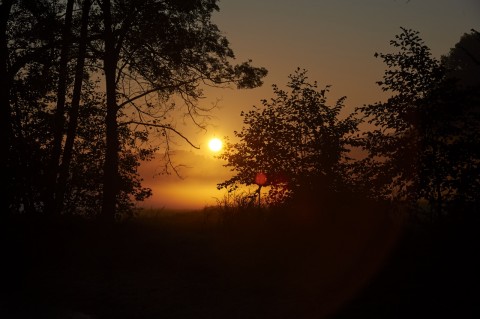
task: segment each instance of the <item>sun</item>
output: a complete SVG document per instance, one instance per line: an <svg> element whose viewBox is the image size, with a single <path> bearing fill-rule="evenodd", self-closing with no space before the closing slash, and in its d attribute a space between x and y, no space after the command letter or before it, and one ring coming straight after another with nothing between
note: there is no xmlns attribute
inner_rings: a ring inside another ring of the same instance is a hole
<svg viewBox="0 0 480 319"><path fill-rule="evenodd" d="M216 152L220 151L222 148L223 144L221 140L217 138L213 138L209 141L208 145L211 151Z"/></svg>

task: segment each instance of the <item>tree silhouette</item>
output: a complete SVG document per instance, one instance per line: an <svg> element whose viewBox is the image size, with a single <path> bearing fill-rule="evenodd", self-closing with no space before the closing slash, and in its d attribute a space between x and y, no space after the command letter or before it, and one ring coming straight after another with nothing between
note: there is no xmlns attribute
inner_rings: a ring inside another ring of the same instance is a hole
<svg viewBox="0 0 480 319"><path fill-rule="evenodd" d="M9 62L9 56L7 31L8 19L12 10L13 0L2 1L0 5L0 113L0 130L2 138L1 147L3 155L0 160L1 166L6 169L5 178L5 182L9 183L13 182L13 174L10 160L11 156L10 148L13 138L10 99L10 90L11 86ZM10 210L9 200L5 200L2 204L2 211L7 212ZM8 198L11 193L9 192L6 197Z"/></svg>
<svg viewBox="0 0 480 319"><path fill-rule="evenodd" d="M478 88L480 85L480 78L478 75L480 72L480 33L472 28L471 32L463 35L460 40L450 52L441 59L442 63L448 71L450 77L458 80L460 85L465 88Z"/></svg>
<svg viewBox="0 0 480 319"><path fill-rule="evenodd" d="M392 92L393 96L386 101L358 108L376 128L364 134L364 146L369 152L368 158L358 163L357 167L361 170L363 175L374 187L375 196L403 202L438 216L444 213L446 204L463 192L459 188L462 172L468 167L478 167L478 159L472 157L460 159L455 154L459 152L458 146L462 145L471 150L476 137L465 135L461 126L467 124L458 117L458 106L468 104L468 97L460 93L454 83L448 79L447 70L438 60L431 56L430 51L416 31L402 28L402 33L389 43L399 52L383 54L376 53L388 67L382 81L377 82L384 91Z"/></svg>
<svg viewBox="0 0 480 319"><path fill-rule="evenodd" d="M449 137L449 153L450 165L452 173L449 182L452 189L452 201L455 206L461 205L470 210L474 209L478 210L478 196L480 189L480 76L480 33L474 29L463 35L460 40L448 54L442 57L441 61L447 72L446 76L453 86L452 95L453 104L447 111L445 125L450 126ZM453 207L452 210L460 210L460 207Z"/></svg>
<svg viewBox="0 0 480 319"><path fill-rule="evenodd" d="M259 86L267 71L263 68L254 68L249 61L237 65L232 63L235 57L227 40L211 21L211 14L218 9L217 1L161 1L139 0L117 1L13 1L1 2L0 46L0 62L2 113L5 156L3 160L7 171L6 182L10 186L4 211L55 212L78 212L92 215L96 209L103 206L104 219L111 221L120 213L132 206L132 200L145 198L151 191L142 187L137 171L140 159L149 159L159 147L148 142L162 139L168 154L171 135L177 135L188 141L172 124L170 113L173 109L183 108L195 124L201 125L198 117L209 112L198 106L198 100L203 96L202 85L222 86L234 85L242 89ZM102 82L99 78L100 74L106 78Z"/></svg>
<svg viewBox="0 0 480 319"><path fill-rule="evenodd" d="M68 177L72 160L75 141L77 136L82 88L84 80L85 68L85 64L87 56L88 34L88 27L92 2L91 0L84 0L82 4L80 23L80 30L78 40L78 49L76 58L71 101L71 105L68 111L68 124L66 130L65 144L61 156L61 164L54 160L53 165L56 165L56 168L52 174L55 180L51 186L53 198L53 206L49 208L55 213L61 213L64 208L64 203ZM58 168L58 180L56 177Z"/></svg>
<svg viewBox="0 0 480 319"><path fill-rule="evenodd" d="M102 215L105 220L115 219L119 183L118 158L120 149L118 140L119 120L125 119L124 124L136 128L158 128L164 136L170 132L184 136L168 123L164 123L164 115L150 99L155 95L158 104L176 94L186 105L190 116L194 118L198 111L197 101L203 94L198 84L203 83L216 86L234 83L240 88L252 88L261 84L261 78L267 74L265 69L252 67L249 62L234 66L229 63L235 57L228 42L211 20L212 13L218 9L217 1L201 0L184 2L174 1L161 2L146 0L117 1L103 0L100 4L102 21L101 44L103 68L106 86L106 151L104 169ZM136 113L136 118L126 117L124 111L128 107Z"/></svg>
<svg viewBox="0 0 480 319"><path fill-rule="evenodd" d="M218 188L225 188L231 191L242 185L253 185L259 171L266 175L267 179L265 186L270 186L269 199L271 203L283 203L288 200L293 200L301 196L309 195L320 196L337 192L345 181L346 163L348 159L349 146L354 140L350 137L357 129L358 120L350 116L340 121L339 114L343 107L345 97L340 98L333 106L327 105L327 94L329 86L319 90L317 83L309 83L305 70L297 69L289 78L287 85L288 92L273 85L274 98L262 100L262 108L255 107L247 112L242 112L244 126L240 132L234 132L235 138L240 141L235 143L227 141L225 150L219 157L227 161L226 166L236 173L231 179L219 184Z"/></svg>
<svg viewBox="0 0 480 319"><path fill-rule="evenodd" d="M2 66L0 70L1 86L0 90L2 115L1 120L2 138L4 156L5 182L8 186L2 213L21 210L28 211L40 210L45 202L47 164L50 151L52 124L50 113L50 107L54 102L53 94L58 73L55 63L57 61L58 35L57 30L60 24L60 18L57 14L59 7L58 3L35 1L6 1L1 3L1 51L0 58Z"/></svg>

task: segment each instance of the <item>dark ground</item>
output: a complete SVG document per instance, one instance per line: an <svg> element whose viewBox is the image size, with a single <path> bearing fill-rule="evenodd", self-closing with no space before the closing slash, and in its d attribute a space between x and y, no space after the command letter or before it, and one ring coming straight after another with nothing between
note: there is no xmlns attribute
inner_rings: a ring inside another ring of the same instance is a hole
<svg viewBox="0 0 480 319"><path fill-rule="evenodd" d="M381 215L337 217L333 215L314 220L307 216L285 217L253 217L222 224L198 212L194 214L175 214L120 223L107 229L92 222L68 218L52 221L31 218L3 221L1 227L1 318L289 318L480 318L478 243L479 239L478 223L453 221L420 227L400 227Z"/></svg>

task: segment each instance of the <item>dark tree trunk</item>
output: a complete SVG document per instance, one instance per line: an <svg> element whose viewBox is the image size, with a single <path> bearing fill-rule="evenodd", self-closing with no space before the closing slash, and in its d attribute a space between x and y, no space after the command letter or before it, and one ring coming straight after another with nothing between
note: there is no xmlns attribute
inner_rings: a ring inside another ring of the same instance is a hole
<svg viewBox="0 0 480 319"><path fill-rule="evenodd" d="M84 74L84 69L86 54L89 16L91 5L91 0L83 0L82 12L81 29L79 44L79 49L76 63L74 83L71 106L69 113L69 120L65 145L64 148L55 195L55 209L58 213L63 211L63 205L66 189L66 185L71 162L74 143L76 136L77 129L82 86Z"/></svg>
<svg viewBox="0 0 480 319"><path fill-rule="evenodd" d="M7 25L14 0L4 0L0 6L0 135L2 156L0 156L1 162L1 167L5 174L5 178L3 182L6 186L7 189L9 189L14 177L14 173L11 166L11 148L13 143L12 122L10 99L11 77L9 73L8 62L8 50ZM10 197L8 191L2 202L1 210L3 214L10 211Z"/></svg>
<svg viewBox="0 0 480 319"><path fill-rule="evenodd" d="M118 192L119 174L118 170L119 160L119 152L118 129L117 116L118 108L116 98L116 68L118 57L115 46L115 39L112 28L111 7L110 0L103 0L102 7L104 23L104 35L105 51L103 59L106 87L106 102L107 112L105 120L106 128L106 149L104 167L104 174L103 197L101 219L107 223L115 222L117 196Z"/></svg>
<svg viewBox="0 0 480 319"><path fill-rule="evenodd" d="M67 84L68 72L68 63L70 47L72 43L71 38L71 32L74 0L68 0L66 8L65 18L65 22L62 34L62 44L60 56L59 75L57 90L57 103L54 118L54 134L52 151L52 155L50 161L50 169L48 175L46 206L46 214L52 214L57 213L55 209L55 191L58 177L60 156L62 152L62 145L65 120L65 111Z"/></svg>

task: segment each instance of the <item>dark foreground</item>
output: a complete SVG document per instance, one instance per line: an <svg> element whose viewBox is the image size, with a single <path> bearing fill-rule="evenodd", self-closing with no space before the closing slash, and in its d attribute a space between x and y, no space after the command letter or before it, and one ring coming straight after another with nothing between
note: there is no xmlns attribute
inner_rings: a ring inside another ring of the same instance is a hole
<svg viewBox="0 0 480 319"><path fill-rule="evenodd" d="M480 318L479 253L479 231L477 222L451 221L432 226L406 227L376 214L361 218L354 215L345 217L325 216L321 218L252 216L242 219L219 221L202 213L190 214L176 214L121 223L107 229L94 223L76 219L48 221L41 219L7 221L1 225L1 318L289 318Z"/></svg>

